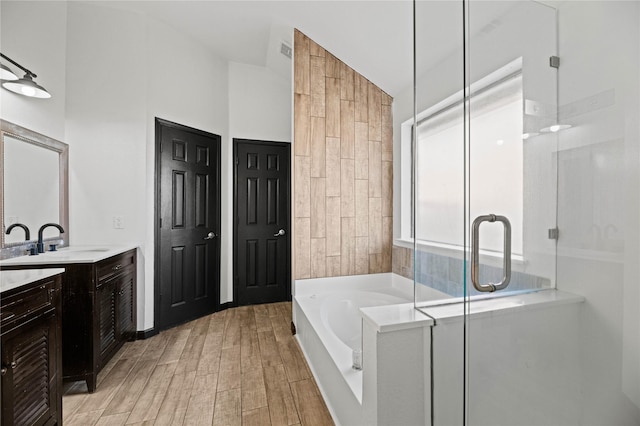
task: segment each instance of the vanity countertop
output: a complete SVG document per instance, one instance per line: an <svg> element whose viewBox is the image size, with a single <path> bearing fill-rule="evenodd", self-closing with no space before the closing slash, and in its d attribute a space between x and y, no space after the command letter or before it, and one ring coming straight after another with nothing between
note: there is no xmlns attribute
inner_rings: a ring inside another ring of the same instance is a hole
<svg viewBox="0 0 640 426"><path fill-rule="evenodd" d="M78 245L61 248L55 251L49 251L33 256L28 255L2 260L0 262L0 268L5 266L54 265L60 265L76 263L95 263L108 258L129 251L138 247L134 245L121 245L115 246L111 245L89 246L82 246Z"/></svg>
<svg viewBox="0 0 640 426"><path fill-rule="evenodd" d="M55 268L51 269L28 269L22 270L0 271L0 292L9 291L21 286L65 272L65 268Z"/></svg>

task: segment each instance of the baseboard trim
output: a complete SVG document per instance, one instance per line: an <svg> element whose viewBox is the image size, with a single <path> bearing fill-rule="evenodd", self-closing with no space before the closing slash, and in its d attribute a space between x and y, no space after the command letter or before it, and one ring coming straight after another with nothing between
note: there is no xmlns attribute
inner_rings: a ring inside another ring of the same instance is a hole
<svg viewBox="0 0 640 426"><path fill-rule="evenodd" d="M239 306L234 301L230 301L219 305L219 311L222 311L231 308L233 308Z"/></svg>
<svg viewBox="0 0 640 426"><path fill-rule="evenodd" d="M151 329L143 330L138 330L136 333L136 340L143 340L159 334L158 330L154 328L149 328Z"/></svg>

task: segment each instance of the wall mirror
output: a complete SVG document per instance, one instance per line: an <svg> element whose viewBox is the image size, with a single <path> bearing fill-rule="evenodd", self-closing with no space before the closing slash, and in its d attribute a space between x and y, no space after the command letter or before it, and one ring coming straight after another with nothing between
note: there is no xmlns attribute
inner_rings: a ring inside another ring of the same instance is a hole
<svg viewBox="0 0 640 426"><path fill-rule="evenodd" d="M0 190L0 217L2 228L0 258L6 258L24 254L25 247L37 241L39 226L51 222L58 223L66 230L62 237L56 228L47 228L43 234L45 241L61 240L61 246L68 246L69 236L68 193L68 145L59 141L7 121L0 119ZM14 223L22 223L30 229L30 241L25 241L25 232L21 229L16 228L7 236L6 229Z"/></svg>

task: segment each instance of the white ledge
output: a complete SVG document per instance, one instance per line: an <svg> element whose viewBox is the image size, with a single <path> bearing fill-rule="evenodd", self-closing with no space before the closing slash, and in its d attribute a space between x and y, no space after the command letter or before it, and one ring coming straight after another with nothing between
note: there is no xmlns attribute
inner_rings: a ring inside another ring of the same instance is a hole
<svg viewBox="0 0 640 426"><path fill-rule="evenodd" d="M435 326L442 322L449 322L464 321L465 304L461 301L456 303L432 304L428 306L417 308L411 303L363 308L360 310L364 320L368 322L380 333L389 332L420 327ZM471 301L468 306L468 311L471 320L493 315L511 313L517 310L539 309L545 307L575 303L580 303L584 301L584 297L552 289L541 291L522 293L516 295Z"/></svg>

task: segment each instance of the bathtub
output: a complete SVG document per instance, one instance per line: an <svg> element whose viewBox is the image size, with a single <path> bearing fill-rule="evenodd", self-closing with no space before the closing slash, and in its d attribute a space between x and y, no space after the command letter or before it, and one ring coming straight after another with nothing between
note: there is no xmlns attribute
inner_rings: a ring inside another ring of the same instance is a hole
<svg viewBox="0 0 640 426"><path fill-rule="evenodd" d="M463 409L461 367L463 363L462 332L465 321L471 321L470 345L476 349L468 361L470 387L474 389L471 415L478 424L569 424L579 411L580 395L579 345L573 336L580 336L580 307L584 298L555 290L547 290L474 301L466 308L458 301L439 291L420 287L420 300L448 300L427 306L428 316L413 307L413 281L389 273L372 275L300 280L294 282L293 319L297 329L296 337L336 425L420 424L461 424ZM353 370L353 350L362 349L363 370ZM514 398L511 389L522 389L530 398ZM491 392L486 392L487 383L503 381L506 386L490 387ZM509 400L497 411L491 408L496 400ZM496 373L488 382L484 376L495 369ZM503 360L496 371L495 359ZM538 409L527 411L531 405Z"/></svg>
<svg viewBox="0 0 640 426"><path fill-rule="evenodd" d="M296 336L336 423L351 424L362 424L363 371L353 369L353 351L362 351L362 320L361 309L370 307L403 304L413 307L413 281L392 273L375 274L299 280L294 282L293 314L297 332ZM449 298L446 294L433 290L429 290L431 300ZM367 362L365 355L363 363Z"/></svg>

